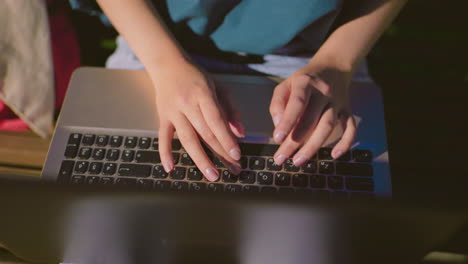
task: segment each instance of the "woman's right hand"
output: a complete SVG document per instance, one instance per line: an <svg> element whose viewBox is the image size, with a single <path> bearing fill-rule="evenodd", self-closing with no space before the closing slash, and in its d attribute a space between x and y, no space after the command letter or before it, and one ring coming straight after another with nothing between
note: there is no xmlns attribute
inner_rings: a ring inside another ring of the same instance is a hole
<svg viewBox="0 0 468 264"><path fill-rule="evenodd" d="M208 180L215 181L219 178L219 174L213 163L205 152L200 140L223 162L232 173L238 174L240 170L239 160L241 155L235 136L243 137L244 131L239 119L239 114L234 109L225 96L221 96L217 92L213 82L210 77L188 61L183 60L148 71L155 87L157 110L159 118L159 150L162 164L167 173L174 169L174 163L172 153L172 141L175 130L182 145L196 165Z"/></svg>

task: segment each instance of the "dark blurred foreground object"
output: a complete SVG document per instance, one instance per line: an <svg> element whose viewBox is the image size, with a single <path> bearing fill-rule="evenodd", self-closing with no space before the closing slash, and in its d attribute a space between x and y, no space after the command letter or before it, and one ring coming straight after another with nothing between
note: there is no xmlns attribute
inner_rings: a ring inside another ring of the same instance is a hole
<svg viewBox="0 0 468 264"><path fill-rule="evenodd" d="M300 194L277 196L253 195L249 196L223 193L213 194L135 192L131 190L73 186L2 182L0 186L0 206L2 213L0 220L0 242L20 257L34 262L101 263L236 263L329 263L416 263L426 254L451 238L467 222L467 212L456 208L447 209L394 204L387 202L357 203L320 203Z"/></svg>

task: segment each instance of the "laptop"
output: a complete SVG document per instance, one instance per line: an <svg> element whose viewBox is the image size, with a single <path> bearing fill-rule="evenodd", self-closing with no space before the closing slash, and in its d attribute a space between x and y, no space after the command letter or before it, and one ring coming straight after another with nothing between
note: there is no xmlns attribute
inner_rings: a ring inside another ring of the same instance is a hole
<svg viewBox="0 0 468 264"><path fill-rule="evenodd" d="M44 184L23 182L17 183L0 181L0 244L20 258L33 263L116 264L155 263L172 263L293 264L314 263L318 264L417 263L429 252L442 246L462 228L468 219L465 209L390 203L389 201L319 201L307 193L251 193L240 195L236 193L150 192L113 186Z"/></svg>
<svg viewBox="0 0 468 264"><path fill-rule="evenodd" d="M338 127L327 142L311 160L301 167L296 167L290 160L280 167L273 163L273 155L278 147L272 140L273 125L268 109L276 82L268 77L214 74L215 85L228 90L240 113L246 132L246 138L240 140L242 172L238 175L231 174L217 158L212 158L220 173L220 181L211 183L203 177L177 139L172 140L175 170L168 175L161 166L158 150L158 121L152 83L145 71L129 70L115 70L86 67L77 70L72 78L49 150L41 178L47 181L74 184L99 184L120 185L155 191L258 192L305 192L319 199L367 199L391 197L391 182L386 140L383 106L380 90L374 83L367 81L354 81L351 86L351 103L354 116L359 120L357 137L351 150L336 161L331 158L331 147L340 136Z"/></svg>

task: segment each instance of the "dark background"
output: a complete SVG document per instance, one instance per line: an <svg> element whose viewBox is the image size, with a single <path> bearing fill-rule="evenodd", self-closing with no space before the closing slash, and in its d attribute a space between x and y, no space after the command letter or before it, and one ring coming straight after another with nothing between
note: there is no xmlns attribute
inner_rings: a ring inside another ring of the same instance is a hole
<svg viewBox="0 0 468 264"><path fill-rule="evenodd" d="M401 14L376 45L369 56L369 63L371 74L383 90L386 123L394 193L395 198L406 201L421 201L433 204L441 202L458 203L468 202L468 150L465 128L468 124L467 116L468 112L466 92L468 88L468 0L409 0ZM73 17L77 30L82 51L82 64L87 65L103 66L105 60L115 47L114 39L116 32L101 25L97 18L74 12Z"/></svg>

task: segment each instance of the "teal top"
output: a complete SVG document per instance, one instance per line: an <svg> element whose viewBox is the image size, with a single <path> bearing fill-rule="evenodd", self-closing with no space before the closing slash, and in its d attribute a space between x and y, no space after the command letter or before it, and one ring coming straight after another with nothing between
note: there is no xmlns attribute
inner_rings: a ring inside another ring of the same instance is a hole
<svg viewBox="0 0 468 264"><path fill-rule="evenodd" d="M242 52L262 55L271 53L291 42L298 34L306 32L310 34L315 34L314 38L322 40L329 30L320 30L316 32L307 29L315 22L332 13L336 13L341 4L341 0L166 0L169 14L174 23L186 23L194 33L211 39L221 51Z"/></svg>

